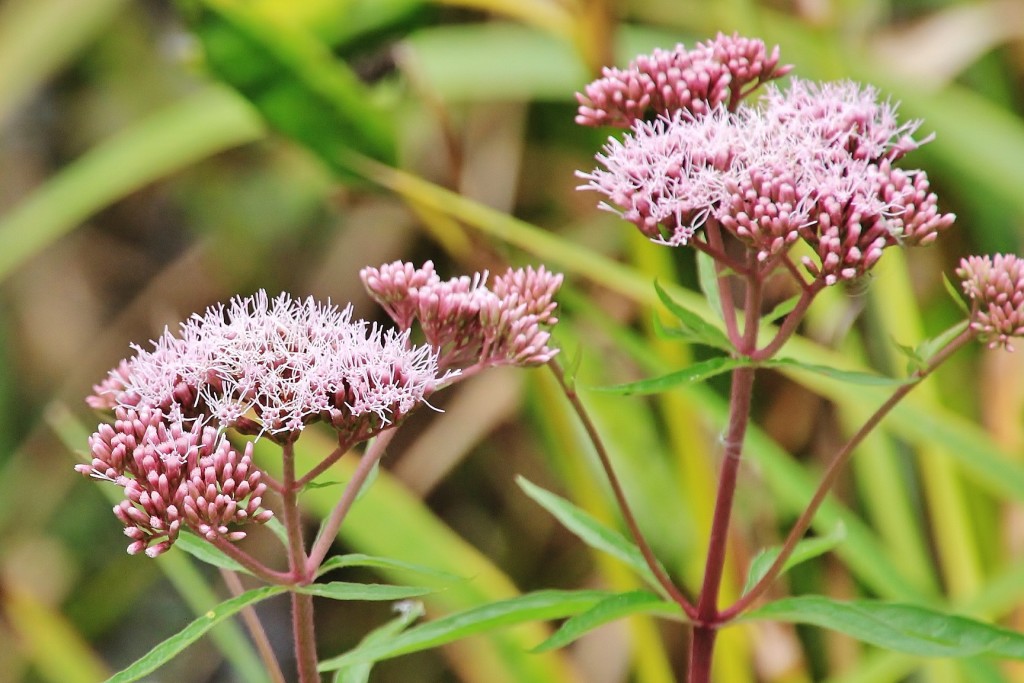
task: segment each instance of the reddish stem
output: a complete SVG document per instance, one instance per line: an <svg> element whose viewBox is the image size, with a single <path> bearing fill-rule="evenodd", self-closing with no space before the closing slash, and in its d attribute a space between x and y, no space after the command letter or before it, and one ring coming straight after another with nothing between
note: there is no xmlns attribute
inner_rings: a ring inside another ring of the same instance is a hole
<svg viewBox="0 0 1024 683"><path fill-rule="evenodd" d="M755 371L754 367L741 367L733 370L730 397L730 414L724 441L723 459L713 515L703 584L698 599L690 656L690 683L709 683L718 618L717 601L725 566L728 536L733 502L745 435L749 420ZM743 338L738 345L737 352L749 355L755 348L760 318L759 311L762 297L761 280L751 276L746 282Z"/></svg>
<svg viewBox="0 0 1024 683"><path fill-rule="evenodd" d="M273 585L293 585L295 582L292 572L280 572L271 569L240 549L237 545L219 536L218 536L208 541L222 552L254 575Z"/></svg>
<svg viewBox="0 0 1024 683"><path fill-rule="evenodd" d="M312 468L304 475L296 480L294 483L296 490L300 490L335 463L344 455L349 451L350 445L341 443L339 434L339 446L318 464Z"/></svg>
<svg viewBox="0 0 1024 683"><path fill-rule="evenodd" d="M739 332L737 327L735 306L730 285L730 280L723 263L729 263L729 261L722 261L716 258L714 261L723 317L729 339L737 347L741 345ZM705 224L705 235L711 248L724 254L724 247L719 223L709 218ZM732 270L739 272L737 268Z"/></svg>
<svg viewBox="0 0 1024 683"><path fill-rule="evenodd" d="M295 585L304 585L310 583L313 575L307 571L296 485L294 446L291 442L282 446L283 460L282 491L282 517L288 540L289 569ZM298 679L300 683L319 683L312 601L312 596L293 592L291 594L293 635L297 662Z"/></svg>
<svg viewBox="0 0 1024 683"><path fill-rule="evenodd" d="M810 501L790 531L780 552L766 573L752 588L731 606L718 614L718 623L725 623L739 615L764 593L781 572L786 562L795 550L797 544L809 528L817 511L822 504L842 469L851 457L853 452L868 434L875 429L884 417L926 377L962 346L976 336L976 332L969 327L934 355L927 366L916 371L911 382L901 386L884 402L833 457Z"/></svg>
<svg viewBox="0 0 1024 683"><path fill-rule="evenodd" d="M368 446L355 471L345 487L340 500L324 523L305 562L305 574L310 577L314 576L338 534L341 524L354 503L362 487L374 466L380 460L396 431L393 427L378 434Z"/></svg>
<svg viewBox="0 0 1024 683"><path fill-rule="evenodd" d="M814 298L821 290L821 282L817 281L809 287L802 289L800 298L792 311L786 316L772 340L762 349L756 350L749 355L751 360L758 361L766 360L774 356L796 330Z"/></svg>
<svg viewBox="0 0 1024 683"><path fill-rule="evenodd" d="M646 564L659 584L668 596L677 604L690 619L694 619L697 613L695 608L668 576L658 561L641 531L629 504L600 435L574 388L565 381L564 371L556 360L550 360L548 365L584 427L595 450L614 495L616 502L633 539L639 548Z"/></svg>
<svg viewBox="0 0 1024 683"><path fill-rule="evenodd" d="M270 678L273 683L286 683L286 679L278 662L267 634L252 605L248 605L241 610L241 616L257 649L257 651ZM236 597L244 593L244 588L236 573L226 569L221 569L220 573L231 594Z"/></svg>

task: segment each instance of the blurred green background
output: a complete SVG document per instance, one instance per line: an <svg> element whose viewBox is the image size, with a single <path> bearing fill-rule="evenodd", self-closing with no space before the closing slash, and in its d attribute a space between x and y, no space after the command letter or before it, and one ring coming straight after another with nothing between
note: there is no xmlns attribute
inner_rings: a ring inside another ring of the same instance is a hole
<svg viewBox="0 0 1024 683"><path fill-rule="evenodd" d="M944 209L958 213L957 225L933 249L888 254L870 284L824 298L789 351L806 359L899 374L906 368L893 343L913 345L961 316L941 284L966 253L1019 250L1024 207L1024 1L891 0L248 0L5 0L0 6L0 681L97 681L129 663L226 595L218 576L176 551L157 561L129 556L104 490L71 470L97 420L81 399L131 348L212 303L261 288L355 304L357 316L380 319L359 285L358 269L396 259L434 260L443 276L541 262L568 275L556 337L567 359L579 355L582 387L660 374L688 362L692 351L652 336L653 279L694 286L692 254L652 246L574 187L609 132L575 128L573 95L607 63L623 66L637 53L734 31L764 38L803 78L871 81L938 137L906 161L927 170ZM834 553L791 574L775 591L875 596L934 605L1019 626L1024 597L1024 364L1018 355L978 349L957 358L865 444L815 529L823 534L844 523L848 539ZM517 473L567 496L602 520L618 522L587 444L546 370L486 373L436 401L445 413L418 413L388 453L387 470L344 528L341 548L423 561L472 578L426 601L431 616L533 588L634 587L638 580L609 558L596 556L525 497L513 481ZM715 382L648 400L583 393L607 439L644 528L664 562L687 587L698 586L712 494L724 385ZM766 373L758 384L757 419L740 488L726 599L736 594L750 556L781 538L811 492L817 470L884 394L808 376ZM683 627L635 618L601 629L562 653L528 654L546 633L541 625L381 664L371 681L658 683L678 678L686 640ZM720 681L1024 681L1024 668L988 661L914 660L814 630L761 623L726 630L717 661ZM225 627L153 676L151 681L259 681L262 677L239 627ZM318 604L321 652L337 655L390 616L387 605ZM273 640L287 653L287 605L271 600L259 608ZM328 488L306 496L312 524L338 492ZM256 534L250 548L274 559Z"/></svg>

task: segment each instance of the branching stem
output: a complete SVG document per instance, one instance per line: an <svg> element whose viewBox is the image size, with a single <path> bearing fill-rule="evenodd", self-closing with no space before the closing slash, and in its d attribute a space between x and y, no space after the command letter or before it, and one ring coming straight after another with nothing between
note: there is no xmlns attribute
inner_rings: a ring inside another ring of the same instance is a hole
<svg viewBox="0 0 1024 683"><path fill-rule="evenodd" d="M696 618L697 613L695 607L672 581L655 557L638 524L629 504L600 435L574 388L566 382L563 369L556 360L551 360L548 365L580 420L594 447L606 476L612 489L618 506L633 539L639 548L647 565L663 590L683 611L691 619Z"/></svg>

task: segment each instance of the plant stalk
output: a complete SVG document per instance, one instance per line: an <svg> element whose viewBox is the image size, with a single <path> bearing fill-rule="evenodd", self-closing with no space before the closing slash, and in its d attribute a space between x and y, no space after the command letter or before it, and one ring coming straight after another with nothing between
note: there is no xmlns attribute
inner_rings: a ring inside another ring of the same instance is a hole
<svg viewBox="0 0 1024 683"><path fill-rule="evenodd" d="M725 623L739 615L764 593L781 572L783 567L810 526L817 511L824 501L843 468L856 448L863 440L891 411L905 397L925 378L960 348L976 336L976 331L968 327L934 355L926 367L918 369L913 376L913 381L899 387L868 419L835 455L826 470L812 498L790 531L780 552L764 576L745 594L727 609L722 611L718 617L720 623Z"/></svg>
<svg viewBox="0 0 1024 683"><path fill-rule="evenodd" d="M657 560L641 531L629 504L600 435L574 388L565 381L564 371L557 361L551 360L548 365L584 427L595 449L605 474L613 491L617 504L632 537L653 575L667 595L677 604L690 619L694 619L697 614L695 607L672 581Z"/></svg>
<svg viewBox="0 0 1024 683"><path fill-rule="evenodd" d="M307 576L314 576L336 538L341 525L355 501L366 480L385 452L396 431L394 426L379 433L367 447L352 477L347 483L339 501L323 525L305 562L305 571Z"/></svg>
<svg viewBox="0 0 1024 683"><path fill-rule="evenodd" d="M312 574L307 571L298 500L298 489L296 485L294 444L287 443L282 446L283 457L282 492L282 517L288 540L289 569L295 586L308 584L312 579ZM293 635L299 683L319 683L318 664L316 651L312 596L291 591L291 598Z"/></svg>

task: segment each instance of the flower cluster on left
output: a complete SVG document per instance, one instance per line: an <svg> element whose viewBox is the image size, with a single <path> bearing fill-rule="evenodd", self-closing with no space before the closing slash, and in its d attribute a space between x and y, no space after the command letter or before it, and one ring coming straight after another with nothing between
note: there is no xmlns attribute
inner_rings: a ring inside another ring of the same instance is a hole
<svg viewBox="0 0 1024 683"><path fill-rule="evenodd" d="M89 440L92 462L75 467L80 473L123 486L126 497L113 509L132 541L127 551L157 556L172 546L183 526L208 540L236 541L245 536L239 525L266 522L273 514L261 507L268 477L252 463L252 442L238 450L228 438L227 430L246 435L263 436L283 445L293 442L310 422L324 422L335 428L342 451L400 421L451 375L439 371L435 349L409 344L408 332L388 331L351 317L351 309L281 295L271 300L264 291L214 307L182 323L177 334L167 330L147 350L135 345L135 355L123 361L97 386L87 402L95 408L114 410L115 421L101 424Z"/></svg>

